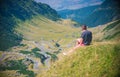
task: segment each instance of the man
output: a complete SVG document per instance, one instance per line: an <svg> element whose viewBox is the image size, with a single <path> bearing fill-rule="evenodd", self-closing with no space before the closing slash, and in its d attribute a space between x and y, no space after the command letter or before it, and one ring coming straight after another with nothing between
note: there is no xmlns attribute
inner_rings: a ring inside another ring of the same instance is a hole
<svg viewBox="0 0 120 77"><path fill-rule="evenodd" d="M81 46L83 46L90 45L90 44L92 40L92 32L87 30L87 26L85 25L83 25L82 28L82 33L80 38L76 40L78 41L77 42L76 46L66 53L64 51L63 55L67 55L69 53L73 51L77 48Z"/></svg>
<svg viewBox="0 0 120 77"><path fill-rule="evenodd" d="M82 26L82 31L81 38L79 39L77 39L77 46L79 46L90 45L90 44L92 40L92 32L87 30L87 26L85 25Z"/></svg>

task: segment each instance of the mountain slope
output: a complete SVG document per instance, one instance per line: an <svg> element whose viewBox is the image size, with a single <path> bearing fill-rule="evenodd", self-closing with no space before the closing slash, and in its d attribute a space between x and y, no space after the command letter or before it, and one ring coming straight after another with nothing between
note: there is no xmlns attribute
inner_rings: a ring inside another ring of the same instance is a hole
<svg viewBox="0 0 120 77"><path fill-rule="evenodd" d="M89 26L90 27L94 27L100 25L102 25L115 20L120 19L120 9L119 4L120 4L119 0L105 0L101 5L97 6L92 6L84 8L77 10L71 10L73 11L68 10L64 10L59 12L58 10L58 13L62 16L60 17L66 18L70 18L82 24L85 24Z"/></svg>
<svg viewBox="0 0 120 77"><path fill-rule="evenodd" d="M87 17L82 23L86 24L92 27L99 25L105 24L112 21L119 19L120 19L120 7L119 6L120 2L117 0L106 0L102 3L104 4L101 4L101 6L95 10L92 14Z"/></svg>
<svg viewBox="0 0 120 77"><path fill-rule="evenodd" d="M0 0L0 26L1 24L0 29L0 50L4 50L16 45L18 45L22 39L22 35L21 37L18 33L15 33L13 29L17 23L17 20L21 20L23 21L27 20L32 19L32 17L40 15L44 15L43 16L52 20L58 20L59 18L59 16L56 11L49 6L45 4L39 3L37 3L33 0Z"/></svg>

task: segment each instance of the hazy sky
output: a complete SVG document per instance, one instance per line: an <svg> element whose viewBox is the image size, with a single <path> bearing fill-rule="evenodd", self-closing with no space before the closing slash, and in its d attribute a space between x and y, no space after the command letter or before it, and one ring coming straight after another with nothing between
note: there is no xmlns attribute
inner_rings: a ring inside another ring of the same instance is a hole
<svg viewBox="0 0 120 77"><path fill-rule="evenodd" d="M70 9L76 9L88 6L101 4L103 1L104 0L35 0L35 1L48 4L49 5L53 8L57 10Z"/></svg>

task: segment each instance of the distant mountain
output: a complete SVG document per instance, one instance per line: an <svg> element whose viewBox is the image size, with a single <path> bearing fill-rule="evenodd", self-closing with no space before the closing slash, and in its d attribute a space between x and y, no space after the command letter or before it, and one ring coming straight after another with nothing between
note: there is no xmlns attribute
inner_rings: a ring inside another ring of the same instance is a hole
<svg viewBox="0 0 120 77"><path fill-rule="evenodd" d="M112 21L119 19L120 19L120 12L119 1L117 0L106 0L102 3L104 4L100 4L102 5L98 8L94 10L94 12L85 19L83 19L85 20L81 23L86 24L92 27L99 25L105 24Z"/></svg>
<svg viewBox="0 0 120 77"><path fill-rule="evenodd" d="M85 24L91 27L97 26L100 25L105 24L114 20L120 19L120 9L119 4L120 4L119 0L106 0L99 6L92 6L84 8L77 10L65 10L57 12L61 15L62 18L70 18L82 24Z"/></svg>
<svg viewBox="0 0 120 77"><path fill-rule="evenodd" d="M18 22L17 22L18 20L23 21L28 20L26 19L30 19L35 16L40 15L41 15L52 20L58 20L59 18L59 16L55 10L53 9L48 5L42 3L38 3L33 0L0 0L0 50L3 50L12 46L17 45L18 45L22 38L23 37L18 36L18 34L17 34L13 31L14 27Z"/></svg>
<svg viewBox="0 0 120 77"><path fill-rule="evenodd" d="M99 7L99 5L95 5L97 6L91 6L79 9L73 10L68 10L70 9L58 11L58 15L59 13L61 17L65 19L69 18L78 22L81 22L87 17L91 14L92 14L95 9Z"/></svg>

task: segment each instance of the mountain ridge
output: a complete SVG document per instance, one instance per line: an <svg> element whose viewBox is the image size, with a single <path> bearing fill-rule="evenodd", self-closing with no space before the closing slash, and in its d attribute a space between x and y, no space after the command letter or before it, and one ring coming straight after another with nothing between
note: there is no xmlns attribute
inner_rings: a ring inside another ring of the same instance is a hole
<svg viewBox="0 0 120 77"><path fill-rule="evenodd" d="M89 26L90 27L94 27L100 25L102 25L115 20L120 19L120 8L119 4L120 4L119 0L114 0L116 1L112 0L105 0L102 4L97 7L93 9L92 8L92 7L87 7L92 9L91 11L93 11L88 15L86 15L86 12L90 12L86 10L86 11L82 9L86 9L84 8L82 8L81 11L77 11L77 9L74 14L74 11L71 15L72 16L68 18L70 18L77 21L78 22L82 24L85 24ZM67 15L70 16L69 12L70 13L72 13L68 11L64 12L66 11L61 11L64 13L58 12L63 18L67 18ZM82 19L81 19L83 15L84 16L86 16ZM78 12L83 12L83 14L82 14ZM94 7L96 6L92 6ZM80 14L77 14L78 13Z"/></svg>
<svg viewBox="0 0 120 77"><path fill-rule="evenodd" d="M112 21L120 19L120 7L119 6L120 2L117 0L116 1L112 0L108 1L110 0L106 0L101 4L102 5L98 8L90 15L83 21L83 23L88 25L92 27L99 26L97 25L102 25Z"/></svg>

